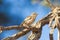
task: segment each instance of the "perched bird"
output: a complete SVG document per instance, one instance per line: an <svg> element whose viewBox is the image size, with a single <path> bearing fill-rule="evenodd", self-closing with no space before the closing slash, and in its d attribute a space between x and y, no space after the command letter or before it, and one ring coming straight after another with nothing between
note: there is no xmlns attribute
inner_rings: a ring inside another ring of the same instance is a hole
<svg viewBox="0 0 60 40"><path fill-rule="evenodd" d="M34 22L37 15L36 13L32 13L31 16L26 17L26 18L22 23L20 26L23 27L21 26L27 27L33 23ZM7 37L9 38L5 38L2 40L17 40L13 37Z"/></svg>
<svg viewBox="0 0 60 40"><path fill-rule="evenodd" d="M28 27L30 25L35 21L37 14L35 12L31 14L31 16L26 17L26 18L22 23L20 26Z"/></svg>

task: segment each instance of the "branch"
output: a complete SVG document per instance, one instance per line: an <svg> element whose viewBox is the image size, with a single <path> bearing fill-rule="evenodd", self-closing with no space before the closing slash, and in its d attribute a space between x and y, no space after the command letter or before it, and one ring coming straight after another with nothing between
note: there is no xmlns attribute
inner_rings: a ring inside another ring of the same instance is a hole
<svg viewBox="0 0 60 40"><path fill-rule="evenodd" d="M28 38L28 40L39 40L40 37L42 32L40 31L41 32L36 31L38 32L32 32Z"/></svg>
<svg viewBox="0 0 60 40"><path fill-rule="evenodd" d="M30 31L29 29L26 29L22 30L22 31L17 33L17 34L12 35L12 37L5 38L4 40L11 40L15 39L15 40L22 36L26 34Z"/></svg>
<svg viewBox="0 0 60 40"><path fill-rule="evenodd" d="M0 27L0 30L3 30L1 31L6 30L17 29L18 29L20 28L16 25L12 26L4 27Z"/></svg>
<svg viewBox="0 0 60 40"><path fill-rule="evenodd" d="M25 27L19 27L16 25L13 26L10 26L6 27L0 26L0 33L3 31L7 30L18 29L16 30L20 30Z"/></svg>
<svg viewBox="0 0 60 40"><path fill-rule="evenodd" d="M44 25L49 23L49 20L48 19L47 20L42 20L42 21L41 20L36 23L35 28L32 28L32 34L28 37L28 40L39 40L39 38L41 37L41 34L42 34L42 26L44 26ZM37 29L35 29L37 27ZM42 23L40 24L40 23ZM40 26L39 26L40 25Z"/></svg>
<svg viewBox="0 0 60 40"><path fill-rule="evenodd" d="M51 17L52 13L49 14L45 17L38 21L35 25L36 26L32 25L33 26L36 28L38 28L34 30L34 27L31 34L28 38L28 40L39 40L39 39L41 36L42 32L42 28L44 25L49 23L50 19L52 16Z"/></svg>
<svg viewBox="0 0 60 40"><path fill-rule="evenodd" d="M20 30L21 27L14 26L4 27L1 26L0 28L0 32L4 31L2 30L7 30L16 29ZM46 22L47 24L49 20L45 20L51 18L52 13L49 13L46 17L42 18L39 22L41 22L43 26ZM33 28L32 27L32 29L33 29Z"/></svg>
<svg viewBox="0 0 60 40"><path fill-rule="evenodd" d="M14 26L4 27L0 27L0 31L7 30L16 29L20 30L20 28L26 28L27 27L31 25L35 20L37 16L37 14L35 12L33 13L29 16L25 18L25 19L22 23L21 25L17 26L16 25ZM25 27L23 27L23 26L24 26Z"/></svg>
<svg viewBox="0 0 60 40"><path fill-rule="evenodd" d="M51 13L50 15L49 13L50 16L48 16L48 15L39 21L38 22L42 24L40 28L42 28L43 25L44 27L44 25L49 23L49 18L51 18ZM12 37L15 38L16 38L16 39L26 34L31 30L29 29L24 29L23 31L19 32ZM40 30L40 32L39 35L41 32ZM47 17L48 17L48 18L47 19ZM32 27L32 29L33 29L33 28Z"/></svg>
<svg viewBox="0 0 60 40"><path fill-rule="evenodd" d="M51 28L49 36L50 38L50 40L53 40L53 36L54 30L56 25L54 24Z"/></svg>
<svg viewBox="0 0 60 40"><path fill-rule="evenodd" d="M58 33L58 40L60 40L60 22L58 25L57 23ZM58 19L58 21L59 21L59 20Z"/></svg>
<svg viewBox="0 0 60 40"><path fill-rule="evenodd" d="M53 40L53 34L49 34L50 40Z"/></svg>
<svg viewBox="0 0 60 40"><path fill-rule="evenodd" d="M43 26L46 24L48 24L50 20L53 16L50 15L52 15L51 11L49 14L40 20L35 24L31 26L27 27L23 27L31 30L33 30L37 29L38 30ZM41 23L41 27L38 28L38 27ZM32 27L35 25L37 27Z"/></svg>
<svg viewBox="0 0 60 40"><path fill-rule="evenodd" d="M46 0L46 1L49 5L52 11L55 7L50 1L51 0Z"/></svg>
<svg viewBox="0 0 60 40"><path fill-rule="evenodd" d="M22 24L18 27L17 25L11 26L6 27L0 26L0 30L3 30L1 31L6 30L16 29L21 30L19 29L23 27L21 26ZM48 19L52 17L51 15L52 15L51 11L49 14L40 20L40 23L41 21L44 25L47 18ZM44 20L45 20L45 21L44 22Z"/></svg>
<svg viewBox="0 0 60 40"><path fill-rule="evenodd" d="M30 30L26 29L22 30L23 31L16 33L18 34L13 35L13 37L17 39L18 38L28 33Z"/></svg>

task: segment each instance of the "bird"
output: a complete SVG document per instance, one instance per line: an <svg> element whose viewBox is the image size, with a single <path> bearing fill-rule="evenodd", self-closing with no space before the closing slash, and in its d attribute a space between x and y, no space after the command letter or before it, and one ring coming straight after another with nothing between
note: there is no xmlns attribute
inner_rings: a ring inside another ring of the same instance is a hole
<svg viewBox="0 0 60 40"><path fill-rule="evenodd" d="M35 20L38 14L35 13L37 12L33 12L30 16L27 16L23 22L22 22L20 26L27 27L31 25Z"/></svg>

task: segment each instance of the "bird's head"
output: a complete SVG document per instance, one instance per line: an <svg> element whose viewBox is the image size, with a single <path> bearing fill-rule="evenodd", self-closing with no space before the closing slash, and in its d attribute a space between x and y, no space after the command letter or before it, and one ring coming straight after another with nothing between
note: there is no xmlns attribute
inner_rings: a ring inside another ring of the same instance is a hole
<svg viewBox="0 0 60 40"><path fill-rule="evenodd" d="M38 14L35 12L34 12L30 15L36 17L37 17Z"/></svg>

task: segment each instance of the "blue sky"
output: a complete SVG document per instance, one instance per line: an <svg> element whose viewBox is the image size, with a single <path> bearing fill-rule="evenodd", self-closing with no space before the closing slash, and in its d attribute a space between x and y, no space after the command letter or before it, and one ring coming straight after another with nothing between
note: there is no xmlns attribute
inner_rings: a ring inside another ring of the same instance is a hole
<svg viewBox="0 0 60 40"><path fill-rule="evenodd" d="M39 4L33 4L32 5L31 0L3 0L3 5L0 6L0 12L5 12L6 15L8 15L6 16L10 18L10 22L9 22L5 24L3 23L2 25L8 26L13 25L18 25L28 16L33 12L36 12L38 15L36 19L36 21L40 20L42 18L49 13L47 12L50 12L50 8L43 6ZM49 33L50 27L49 29L48 25L45 25L43 28L42 34L40 40L49 40ZM0 35L0 40L7 37L12 35L20 31L16 30L10 30L8 31L3 31ZM18 39L19 40L27 40L27 36L28 37L30 33L29 33L24 36ZM55 28L54 35L54 40L57 40L57 34L58 30L56 29Z"/></svg>

